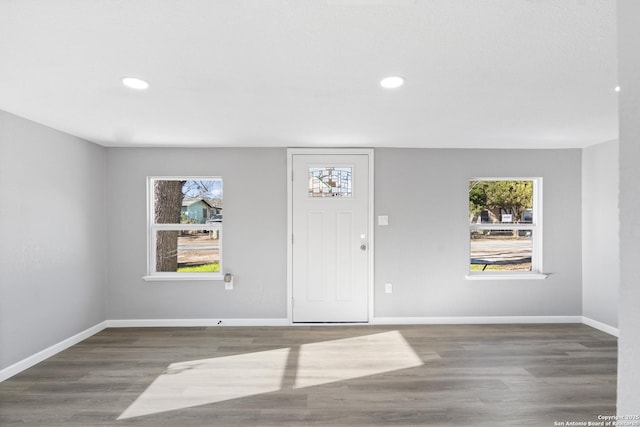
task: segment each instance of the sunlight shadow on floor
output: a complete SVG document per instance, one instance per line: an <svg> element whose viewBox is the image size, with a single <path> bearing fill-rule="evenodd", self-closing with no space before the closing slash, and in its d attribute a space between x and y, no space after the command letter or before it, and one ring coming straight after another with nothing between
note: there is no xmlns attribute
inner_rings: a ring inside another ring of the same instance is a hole
<svg viewBox="0 0 640 427"><path fill-rule="evenodd" d="M398 331L391 331L372 335L301 345L300 350L297 374L294 388L302 388L378 374L423 365L422 361Z"/></svg>
<svg viewBox="0 0 640 427"><path fill-rule="evenodd" d="M158 413L271 392L279 390L290 350L285 348L261 352L184 362L171 364L165 373L159 376L117 419L122 419Z"/></svg>
<svg viewBox="0 0 640 427"><path fill-rule="evenodd" d="M370 335L301 345L297 354L289 348L176 363L170 365L117 419L123 419L153 414L278 391L284 387L297 389L379 374L423 365L423 361L397 330ZM285 374L290 353L296 355L297 364L289 367L289 376L295 375L295 382L285 382Z"/></svg>

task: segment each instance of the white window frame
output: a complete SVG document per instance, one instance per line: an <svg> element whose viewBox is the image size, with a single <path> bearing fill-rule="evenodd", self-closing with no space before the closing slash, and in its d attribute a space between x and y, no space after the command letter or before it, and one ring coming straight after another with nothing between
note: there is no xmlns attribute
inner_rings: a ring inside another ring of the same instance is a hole
<svg viewBox="0 0 640 427"><path fill-rule="evenodd" d="M223 229L222 222L218 223L196 224L156 224L154 221L155 206L154 205L154 182L160 180L219 180L223 182L222 176L147 176L147 275L142 278L146 281L189 281L220 280L224 280L223 265ZM156 238L157 232L163 230L180 231L184 230L217 231L219 238L219 272L211 273L160 272L156 271L155 265L156 259Z"/></svg>
<svg viewBox="0 0 640 427"><path fill-rule="evenodd" d="M532 250L531 271L470 271L470 245L468 244L469 251L467 255L466 261L468 273L465 277L469 280L493 280L500 279L504 280L521 279L546 279L548 274L543 273L543 229L542 225L543 221L542 188L543 177L479 177L475 178L471 178L467 181L531 181L533 186L532 203L532 223L510 223L506 224L502 223L483 224L469 223L469 233L466 235L470 236L471 231L478 230L502 230L506 229L521 230L532 230Z"/></svg>

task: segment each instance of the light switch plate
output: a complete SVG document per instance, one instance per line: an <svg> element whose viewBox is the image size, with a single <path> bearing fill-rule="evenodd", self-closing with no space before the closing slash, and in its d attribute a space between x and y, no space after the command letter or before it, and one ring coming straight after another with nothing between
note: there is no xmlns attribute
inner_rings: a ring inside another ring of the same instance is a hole
<svg viewBox="0 0 640 427"><path fill-rule="evenodd" d="M378 218L378 225L383 226L385 226L389 224L389 220L387 215L379 215Z"/></svg>

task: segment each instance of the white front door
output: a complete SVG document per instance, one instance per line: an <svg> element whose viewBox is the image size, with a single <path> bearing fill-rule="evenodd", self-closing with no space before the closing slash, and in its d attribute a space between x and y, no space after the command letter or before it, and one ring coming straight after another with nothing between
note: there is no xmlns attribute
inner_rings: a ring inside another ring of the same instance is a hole
<svg viewBox="0 0 640 427"><path fill-rule="evenodd" d="M363 154L293 154L292 159L292 315L292 322L368 322L369 222L369 155Z"/></svg>

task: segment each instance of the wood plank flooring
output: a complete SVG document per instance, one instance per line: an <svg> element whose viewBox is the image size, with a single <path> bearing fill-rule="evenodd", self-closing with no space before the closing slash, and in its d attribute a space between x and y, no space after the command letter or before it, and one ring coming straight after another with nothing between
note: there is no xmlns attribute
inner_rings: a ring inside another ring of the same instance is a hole
<svg viewBox="0 0 640 427"><path fill-rule="evenodd" d="M614 415L616 408L617 339L583 324L557 325L320 326L281 327L109 328L0 384L0 426L308 426L402 426L554 426L554 422L598 421L598 415Z"/></svg>

